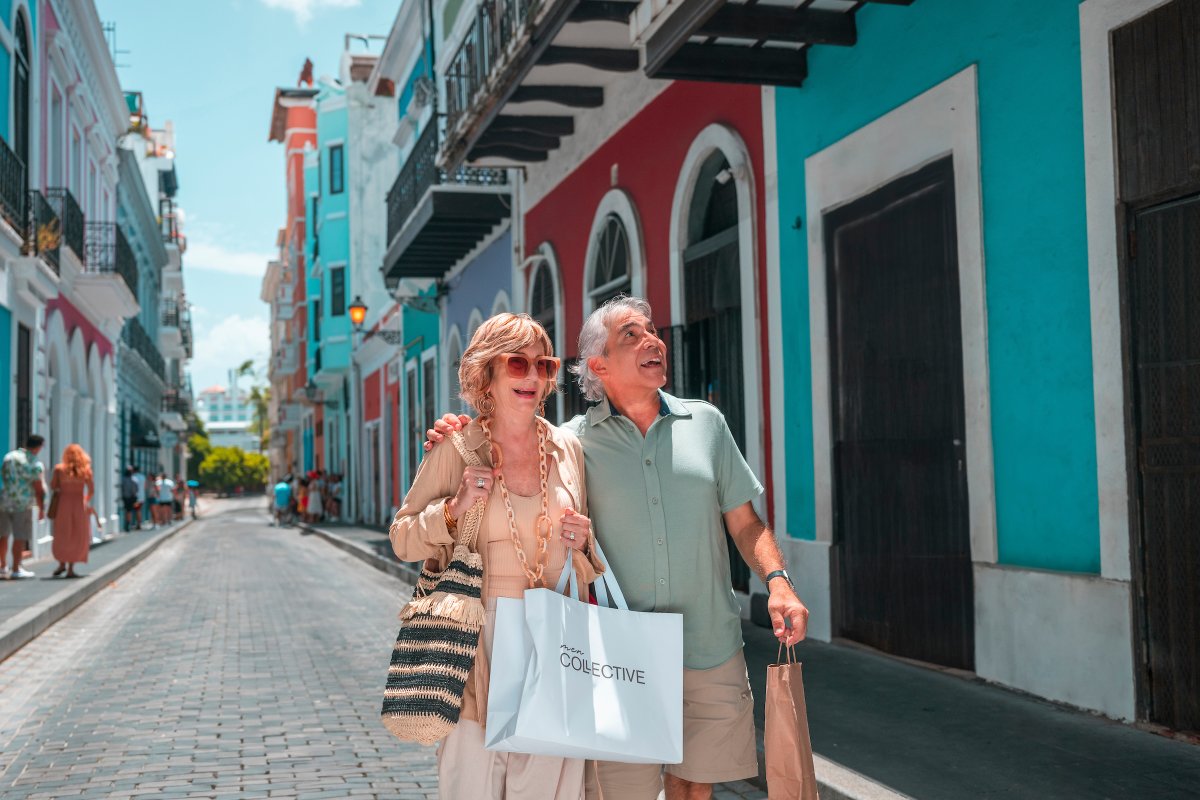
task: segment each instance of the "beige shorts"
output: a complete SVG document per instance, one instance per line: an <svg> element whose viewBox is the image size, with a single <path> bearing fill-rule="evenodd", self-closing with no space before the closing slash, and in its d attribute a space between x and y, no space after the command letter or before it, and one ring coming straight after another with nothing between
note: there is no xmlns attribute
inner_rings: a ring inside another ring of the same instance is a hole
<svg viewBox="0 0 1200 800"><path fill-rule="evenodd" d="M26 509L22 511L12 511L0 510L0 538L12 536L17 540L26 542L30 540L33 528L33 509Z"/></svg>
<svg viewBox="0 0 1200 800"><path fill-rule="evenodd" d="M753 714L753 698L743 654L741 650L723 664L707 670L684 670L683 689L683 733L684 759L681 764L664 765L667 773L694 783L713 784L751 778L758 774L757 750ZM599 776L605 800L655 800L663 788L662 775L663 766L609 762L598 762Z"/></svg>

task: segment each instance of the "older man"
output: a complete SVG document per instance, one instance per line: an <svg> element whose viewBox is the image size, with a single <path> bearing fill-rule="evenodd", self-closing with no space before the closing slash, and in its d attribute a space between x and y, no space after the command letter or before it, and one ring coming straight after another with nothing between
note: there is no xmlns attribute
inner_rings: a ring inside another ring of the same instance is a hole
<svg viewBox="0 0 1200 800"><path fill-rule="evenodd" d="M598 404L564 426L577 434L583 444L590 513L600 540L632 610L683 613L684 654L684 762L664 767L667 800L711 798L712 785L756 776L757 765L752 696L742 649L740 605L732 591L725 531L729 532L745 560L755 566L770 591L768 609L776 637L789 646L805 638L808 612L795 593L772 531L761 521L751 502L764 491L739 451L722 413L704 401L678 399L662 391L667 376L666 349L653 324L648 302L620 295L593 312L580 330L577 372L584 395ZM606 798L654 800L664 786L663 766L606 762L599 765L600 783ZM430 430L431 441L442 435Z"/></svg>
<svg viewBox="0 0 1200 800"><path fill-rule="evenodd" d="M45 517L44 499L43 466L36 457L44 443L43 437L32 433L22 446L6 454L0 467L0 477L4 483L0 490L0 579L26 579L35 577L34 573L23 568L21 564L24 553L28 549L33 530L33 506L37 507L39 521ZM4 562L10 535L12 539L12 563L11 570Z"/></svg>

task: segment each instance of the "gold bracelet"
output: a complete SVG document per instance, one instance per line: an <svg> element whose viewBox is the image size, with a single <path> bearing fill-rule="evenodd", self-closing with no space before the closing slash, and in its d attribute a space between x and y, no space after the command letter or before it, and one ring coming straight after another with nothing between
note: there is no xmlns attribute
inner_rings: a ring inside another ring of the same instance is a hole
<svg viewBox="0 0 1200 800"><path fill-rule="evenodd" d="M450 533L456 531L457 527L457 522L452 515L449 506L452 498L447 498L444 504L444 516L447 529Z"/></svg>

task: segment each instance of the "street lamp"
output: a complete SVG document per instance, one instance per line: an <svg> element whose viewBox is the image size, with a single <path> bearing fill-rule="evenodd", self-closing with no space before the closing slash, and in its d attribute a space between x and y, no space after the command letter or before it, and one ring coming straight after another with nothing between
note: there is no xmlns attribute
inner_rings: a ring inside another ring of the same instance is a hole
<svg viewBox="0 0 1200 800"><path fill-rule="evenodd" d="M367 308L360 295L356 295L355 299L348 308L351 320L356 330L360 331L366 316Z"/></svg>

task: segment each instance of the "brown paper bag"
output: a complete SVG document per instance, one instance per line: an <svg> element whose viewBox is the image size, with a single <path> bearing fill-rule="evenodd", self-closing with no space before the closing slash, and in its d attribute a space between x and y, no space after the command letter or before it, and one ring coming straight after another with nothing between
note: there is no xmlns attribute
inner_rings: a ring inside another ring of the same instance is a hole
<svg viewBox="0 0 1200 800"><path fill-rule="evenodd" d="M766 774L769 800L818 800L818 795L802 678L802 666L795 658L793 648L788 648L788 661L768 666L767 670L764 735ZM782 647L777 662L782 656Z"/></svg>

